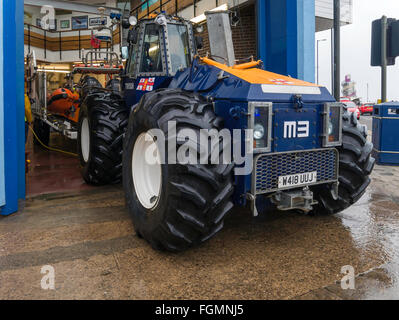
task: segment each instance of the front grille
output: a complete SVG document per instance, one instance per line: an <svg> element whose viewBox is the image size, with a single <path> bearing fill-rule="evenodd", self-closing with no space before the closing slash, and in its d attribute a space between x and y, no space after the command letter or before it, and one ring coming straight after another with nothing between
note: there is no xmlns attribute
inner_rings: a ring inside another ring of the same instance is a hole
<svg viewBox="0 0 399 320"><path fill-rule="evenodd" d="M338 151L335 149L324 149L322 150L316 150L308 151L270 154L266 154L258 156L255 161L255 194L262 194L272 192L279 190L278 185L279 176L284 176L317 171L317 182L313 184L319 184L338 181Z"/></svg>

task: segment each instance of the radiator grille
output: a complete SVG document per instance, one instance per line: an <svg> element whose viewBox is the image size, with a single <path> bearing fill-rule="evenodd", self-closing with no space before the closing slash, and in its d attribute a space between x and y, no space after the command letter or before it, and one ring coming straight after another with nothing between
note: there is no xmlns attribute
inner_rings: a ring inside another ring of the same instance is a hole
<svg viewBox="0 0 399 320"><path fill-rule="evenodd" d="M318 184L337 181L338 177L338 151L335 149L324 149L322 150L284 153L259 155L255 162L255 168L256 172L255 181L255 188L256 194L259 194L271 192L279 190L278 187L278 181L280 176L285 176L293 174L297 174L317 171L317 182L313 184Z"/></svg>

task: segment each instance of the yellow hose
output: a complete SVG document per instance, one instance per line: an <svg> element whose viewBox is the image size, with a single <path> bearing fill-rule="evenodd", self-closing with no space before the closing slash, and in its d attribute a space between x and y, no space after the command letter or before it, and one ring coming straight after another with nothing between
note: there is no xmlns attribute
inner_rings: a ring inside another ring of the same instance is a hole
<svg viewBox="0 0 399 320"><path fill-rule="evenodd" d="M31 126L29 124L29 129L30 129L37 140L43 147L51 151L62 153L68 155L75 157L78 157L78 154L73 153L50 147L45 145L38 137Z"/></svg>

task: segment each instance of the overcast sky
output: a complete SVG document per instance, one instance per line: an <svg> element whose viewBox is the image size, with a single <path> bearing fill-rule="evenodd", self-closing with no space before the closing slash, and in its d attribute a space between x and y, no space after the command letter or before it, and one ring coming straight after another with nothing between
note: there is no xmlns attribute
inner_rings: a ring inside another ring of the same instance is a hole
<svg viewBox="0 0 399 320"><path fill-rule="evenodd" d="M373 102L380 98L381 67L370 67L371 51L371 21L381 18L384 14L391 18L399 19L399 0L353 0L353 24L341 28L341 81L344 80L346 74L351 74L352 80L357 83L356 87L358 96L363 98L364 103L367 99L367 83L369 86L369 101ZM316 34L316 39L327 39L327 41L319 42L319 83L331 89L331 31L324 31ZM395 66L388 67L388 100L395 100L399 101L399 58L397 58Z"/></svg>

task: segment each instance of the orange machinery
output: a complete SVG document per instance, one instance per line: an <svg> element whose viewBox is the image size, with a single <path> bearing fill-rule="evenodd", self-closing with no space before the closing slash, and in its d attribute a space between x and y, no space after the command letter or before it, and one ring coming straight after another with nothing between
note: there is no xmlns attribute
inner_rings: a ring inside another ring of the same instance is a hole
<svg viewBox="0 0 399 320"><path fill-rule="evenodd" d="M49 99L47 104L48 110L51 114L61 116L66 118L73 122L77 123L79 118L80 100L79 94L70 90L66 88L59 88L52 93Z"/></svg>

